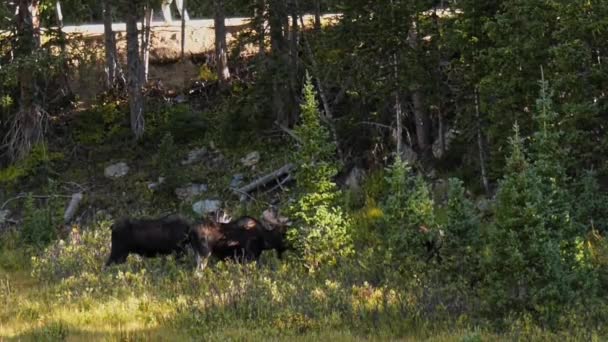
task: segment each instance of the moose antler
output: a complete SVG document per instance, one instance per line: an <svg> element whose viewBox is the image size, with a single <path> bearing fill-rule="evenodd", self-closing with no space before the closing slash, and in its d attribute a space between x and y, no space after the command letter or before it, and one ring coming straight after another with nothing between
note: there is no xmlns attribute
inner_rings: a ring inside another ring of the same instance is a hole
<svg viewBox="0 0 608 342"><path fill-rule="evenodd" d="M273 228L278 226L279 227L290 226L291 224L290 220L287 217L281 216L277 213L276 209L272 208L269 208L264 211L262 215L262 219L268 223L269 223L271 227L270 229L274 229Z"/></svg>

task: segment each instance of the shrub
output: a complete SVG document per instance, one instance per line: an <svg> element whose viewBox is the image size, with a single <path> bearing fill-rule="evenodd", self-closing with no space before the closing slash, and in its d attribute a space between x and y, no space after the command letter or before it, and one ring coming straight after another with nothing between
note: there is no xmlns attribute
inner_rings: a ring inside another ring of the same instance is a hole
<svg viewBox="0 0 608 342"><path fill-rule="evenodd" d="M16 163L0 170L0 185L10 186L14 186L22 179L29 176L35 176L38 178L47 176L51 168L51 163L63 159L63 154L59 152L49 152L45 144L41 143L34 146L28 155Z"/></svg>
<svg viewBox="0 0 608 342"><path fill-rule="evenodd" d="M166 178L162 184L162 188L172 191L178 184L180 180L179 173L178 171L180 166L180 157L171 133L167 132L163 137L159 145L156 163L160 176L164 177Z"/></svg>
<svg viewBox="0 0 608 342"><path fill-rule="evenodd" d="M57 201L52 198L47 199L46 205L41 208L37 208L31 193L26 199L24 209L24 217L21 232L21 238L24 243L37 247L41 247L47 245L56 238L58 233L57 228L60 224L61 214L57 205Z"/></svg>

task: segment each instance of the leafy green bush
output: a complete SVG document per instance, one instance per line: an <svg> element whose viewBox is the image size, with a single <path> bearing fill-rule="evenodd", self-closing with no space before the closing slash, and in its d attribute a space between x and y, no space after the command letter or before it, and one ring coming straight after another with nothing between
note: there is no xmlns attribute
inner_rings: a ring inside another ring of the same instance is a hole
<svg viewBox="0 0 608 342"><path fill-rule="evenodd" d="M51 168L51 162L62 160L64 157L63 153L59 152L49 152L46 145L41 143L34 146L28 155L16 163L0 170L0 185L11 186L15 185L24 178L30 176L43 177L48 176L48 173Z"/></svg>
<svg viewBox="0 0 608 342"><path fill-rule="evenodd" d="M295 133L302 139L302 145L293 158L297 168L295 172L298 195L297 199L290 209L291 215L297 222L298 229L291 231L291 238L302 253L306 267L312 270L316 269L322 265L333 265L342 257L352 254L352 244L348 229L349 224L346 216L337 205L339 191L331 179L337 174L337 167L335 161L336 146L331 142L328 129L321 124L319 112L314 90L309 77L303 91L304 101L302 105L301 122L295 129Z"/></svg>
<svg viewBox="0 0 608 342"><path fill-rule="evenodd" d="M164 177L165 179L161 186L163 188L172 191L178 184L180 180L179 174L180 160L180 154L178 153L178 149L174 142L173 137L168 131L163 137L159 145L156 163L160 176Z"/></svg>
<svg viewBox="0 0 608 342"><path fill-rule="evenodd" d="M37 247L45 246L55 239L56 239L61 220L61 216L60 207L56 206L58 202L52 198L47 199L46 203L43 208L38 208L35 203L31 193L26 199L24 207L24 218L22 227L20 232L22 241L26 244Z"/></svg>
<svg viewBox="0 0 608 342"><path fill-rule="evenodd" d="M113 101L94 106L90 109L78 115L78 119L74 121L76 125L74 129L74 133L76 140L83 144L90 145L98 145L103 143L110 139L120 136L128 135L130 131L126 124L126 110L119 101Z"/></svg>
<svg viewBox="0 0 608 342"><path fill-rule="evenodd" d="M174 106L166 107L153 115L156 119L153 121L149 121L149 135L152 137L159 137L167 132L173 136L176 142L182 144L194 141L200 141L204 139L210 127L207 121L200 112L193 111L188 105L176 105Z"/></svg>

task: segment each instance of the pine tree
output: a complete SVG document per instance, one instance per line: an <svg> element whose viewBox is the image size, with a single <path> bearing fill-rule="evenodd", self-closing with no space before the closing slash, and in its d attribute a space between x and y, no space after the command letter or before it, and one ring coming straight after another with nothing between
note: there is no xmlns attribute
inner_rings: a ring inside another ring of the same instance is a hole
<svg viewBox="0 0 608 342"><path fill-rule="evenodd" d="M301 106L301 123L293 130L301 138L302 142L300 149L294 154L294 163L298 166L295 175L297 183L298 199L290 209L300 228L292 232L292 239L301 251L306 267L313 271L323 265L331 265L337 263L339 259L352 253L352 245L348 230L348 220L336 202L339 191L332 179L337 173L337 168L335 160L336 147L331 141L328 129L321 124L316 95L309 76L303 90L303 102Z"/></svg>

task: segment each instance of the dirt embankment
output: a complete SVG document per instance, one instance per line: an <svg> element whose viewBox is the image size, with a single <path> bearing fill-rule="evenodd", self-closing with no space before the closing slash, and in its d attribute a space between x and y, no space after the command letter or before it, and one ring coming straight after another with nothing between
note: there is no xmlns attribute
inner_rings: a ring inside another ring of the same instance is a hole
<svg viewBox="0 0 608 342"><path fill-rule="evenodd" d="M152 22L151 30L150 59L149 78L153 81L161 81L165 87L177 90L199 77L200 71L200 64L208 62L214 49L214 24L212 19L203 19L188 21L185 30L185 49L186 61L181 63L181 22L175 21L170 25L157 21ZM71 39L79 41L77 50L95 55L99 61L103 61L104 42L103 34L104 30L102 24L67 26L63 29ZM101 90L101 81L103 77L103 65L99 64L94 68L82 66L75 72L74 89L78 91L81 98L88 98L93 96ZM226 22L228 44L234 42L238 34L250 29L251 18L228 18ZM119 58L126 64L126 28L124 23L115 23L112 28L116 33ZM335 22L337 16L333 14L323 15L323 21L325 25ZM256 46L244 46L243 54L256 52ZM304 21L312 25L313 17L306 14Z"/></svg>

